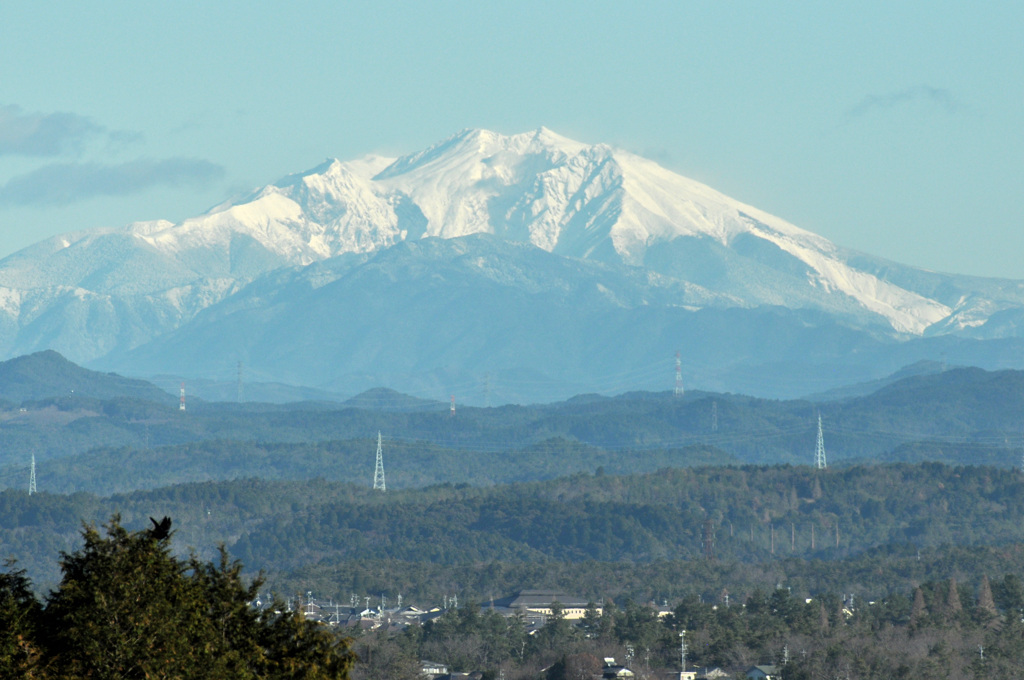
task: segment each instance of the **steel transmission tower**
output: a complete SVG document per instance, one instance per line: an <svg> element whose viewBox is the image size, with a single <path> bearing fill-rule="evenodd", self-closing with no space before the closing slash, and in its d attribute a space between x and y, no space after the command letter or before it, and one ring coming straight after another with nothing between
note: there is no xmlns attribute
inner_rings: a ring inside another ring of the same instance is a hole
<svg viewBox="0 0 1024 680"><path fill-rule="evenodd" d="M681 366L681 357L680 352L677 351L675 357L675 384L674 395L678 397L684 395Z"/></svg>
<svg viewBox="0 0 1024 680"><path fill-rule="evenodd" d="M181 382L180 391L179 411L186 411L185 382Z"/></svg>
<svg viewBox="0 0 1024 680"><path fill-rule="evenodd" d="M687 652L686 648L685 635L686 632L684 628L679 634L681 641L680 647L681 661L681 669L682 673L686 673L686 658Z"/></svg>
<svg viewBox="0 0 1024 680"><path fill-rule="evenodd" d="M33 453L31 460L30 476L28 493L31 495L37 493L36 478L36 468L35 457Z"/></svg>
<svg viewBox="0 0 1024 680"><path fill-rule="evenodd" d="M815 455L815 467L820 470L826 469L827 465L823 437L822 422L820 412L818 415L818 425L816 446Z"/></svg>
<svg viewBox="0 0 1024 680"><path fill-rule="evenodd" d="M374 490L386 491L385 478L383 464L381 435L378 431L378 441L377 445L375 469L373 487Z"/></svg>

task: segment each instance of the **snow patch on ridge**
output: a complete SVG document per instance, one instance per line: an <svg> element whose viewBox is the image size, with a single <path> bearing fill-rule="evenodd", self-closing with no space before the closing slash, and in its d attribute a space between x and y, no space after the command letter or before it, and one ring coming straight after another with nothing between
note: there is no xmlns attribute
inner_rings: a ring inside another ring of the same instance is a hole
<svg viewBox="0 0 1024 680"><path fill-rule="evenodd" d="M18 290L4 287L0 287L0 312L12 317L17 317L21 309L23 293Z"/></svg>
<svg viewBox="0 0 1024 680"><path fill-rule="evenodd" d="M751 232L772 243L806 263L818 273L821 285L844 294L854 299L865 308L883 317L899 332L921 334L931 325L949 316L952 310L947 306L879 279L873 275L852 269L828 252L807 245L802 233L767 230L752 224Z"/></svg>

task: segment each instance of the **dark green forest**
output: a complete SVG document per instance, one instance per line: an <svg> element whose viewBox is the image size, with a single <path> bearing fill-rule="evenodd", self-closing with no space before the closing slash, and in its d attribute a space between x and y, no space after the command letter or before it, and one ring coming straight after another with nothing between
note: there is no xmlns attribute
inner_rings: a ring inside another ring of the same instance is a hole
<svg viewBox="0 0 1024 680"><path fill-rule="evenodd" d="M1024 539L1024 480L1019 470L924 463L857 466L819 471L805 466L757 466L669 468L643 475L579 474L552 480L480 487L448 484L380 493L363 486L320 480L286 481L248 479L175 485L154 490L111 495L0 492L0 557L15 557L41 587L56 582L55 557L73 546L82 521L98 522L118 511L127 527L144 527L149 516L166 515L176 518L176 550L197 549L204 558L220 543L252 570L265 570L272 585L284 592L313 591L345 600L352 591L432 597L457 590L478 600L519 588L561 586L591 597L669 599L682 591L672 581L703 579L709 592L800 578L807 589L836 589L876 597L913 582L983 567L992 573L1018 568ZM587 564L586 576L565 582L571 564ZM884 577L868 573L871 562L886 564Z"/></svg>

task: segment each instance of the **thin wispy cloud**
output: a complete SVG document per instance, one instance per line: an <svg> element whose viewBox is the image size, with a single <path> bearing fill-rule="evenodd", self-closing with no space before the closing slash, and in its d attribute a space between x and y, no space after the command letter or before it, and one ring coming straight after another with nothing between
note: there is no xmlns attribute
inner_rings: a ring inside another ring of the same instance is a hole
<svg viewBox="0 0 1024 680"><path fill-rule="evenodd" d="M961 109L961 104L949 90L925 85L919 85L884 94L872 94L867 96L860 102L847 111L847 117L852 118L857 118L876 110L890 110L911 104L922 103L928 104L952 114Z"/></svg>
<svg viewBox="0 0 1024 680"><path fill-rule="evenodd" d="M111 151L121 151L129 146L141 143L145 137L141 133L131 131L117 130L107 132L107 149Z"/></svg>
<svg viewBox="0 0 1024 680"><path fill-rule="evenodd" d="M25 111L15 105L0 106L0 156L13 155L47 157L78 151L88 142L104 136L116 136L120 138L124 133L109 133L107 129L88 118L74 113L66 112L42 113Z"/></svg>
<svg viewBox="0 0 1024 680"><path fill-rule="evenodd" d="M121 196L139 193L153 187L202 187L222 179L225 173L224 167L202 159L181 157L164 159L141 159L118 164L80 163L51 164L12 178L0 187L0 204L24 206L63 206L100 196Z"/></svg>

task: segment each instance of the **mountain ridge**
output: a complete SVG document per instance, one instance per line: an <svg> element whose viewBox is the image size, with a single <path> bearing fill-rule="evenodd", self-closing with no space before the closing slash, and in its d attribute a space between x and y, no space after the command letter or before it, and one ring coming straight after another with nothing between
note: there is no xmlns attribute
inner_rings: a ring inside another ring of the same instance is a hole
<svg viewBox="0 0 1024 680"><path fill-rule="evenodd" d="M937 359L925 338L1016 341L1019 324L1024 323L1024 282L937 274L850 250L635 155L603 144L586 145L542 128L515 136L468 128L428 148L396 158L370 156L352 161L329 160L176 224L164 221L138 222L122 228L72 232L48 239L0 261L0 357L53 348L80 362L141 375L189 371L174 342L198 343L190 351L230 364L247 357L252 341L239 337L233 346L216 338L237 338L228 326L202 334L211 319L249 310L249 323L261 336L320 335L318 320L304 318L297 301L324 287L346 288L344 294L366 300L365 314L381 303L379 274L431 280L428 268L477 247L483 264L456 288L491 290L496 282L514 296L534 294L561 275L541 276L529 248L548 254L544 267L572 272L570 290L599 290L603 308L589 298L572 326L586 333L586 324L631 308L645 324L661 314L660 326L681 328L701 321L683 314L721 310L787 309L775 322L793 325L781 334L800 335L799 326L827 318L849 335L898 345L910 342L918 353L899 360ZM443 374L451 368L430 359L444 347L445 327L460 327L458 342L448 344L445 353L473 353L490 334L484 310L497 308L486 300L463 298L481 317L469 320L443 296L441 281L434 299L409 294L405 311L393 306L376 323L401 328L403 317L420 319L423 350L412 348L411 369ZM535 372L549 360L531 347L537 342L523 333L514 352L520 363L489 367L482 359L462 373L495 370ZM554 313L513 305L536 336L558 336L557 319L575 315L571 305ZM359 372L379 375L380 353L369 353L362 365L320 376L337 391L339 382ZM565 382L565 392L594 388L547 368L543 379ZM337 298L320 305L327 316L342 308L351 317L359 313ZM608 356L606 365L650 362L654 347L644 357ZM302 380L309 387L310 376L270 371L266 381ZM295 328L255 328L260 319L287 319ZM437 239L447 242L453 254L439 255L439 248L408 248ZM994 367L990 344L980 343L976 362ZM392 248L406 259L398 270L382 268ZM680 343L664 335L659 353L670 356ZM687 336L688 342L715 346L721 338ZM630 346L625 326L609 343ZM699 367L704 375L727 368L729 364ZM382 385L366 383L340 390L348 393ZM891 361L864 380L895 369ZM511 244L499 256L492 241ZM537 326L530 317L547 317L549 326ZM559 300L554 290L537 304ZM825 362L850 362L837 354ZM350 324L333 332L351 334ZM371 288L355 286L361 276Z"/></svg>
<svg viewBox="0 0 1024 680"><path fill-rule="evenodd" d="M86 369L68 360L55 351L48 350L0 362L0 398L17 404L27 401L73 395L80 397L99 399L125 398L145 400L164 405L173 404L173 396L146 381L128 378L115 374L104 374Z"/></svg>

